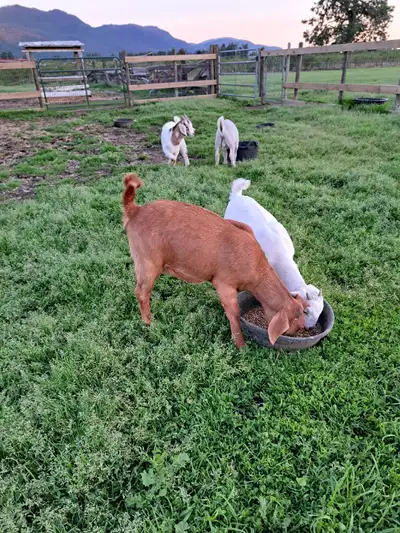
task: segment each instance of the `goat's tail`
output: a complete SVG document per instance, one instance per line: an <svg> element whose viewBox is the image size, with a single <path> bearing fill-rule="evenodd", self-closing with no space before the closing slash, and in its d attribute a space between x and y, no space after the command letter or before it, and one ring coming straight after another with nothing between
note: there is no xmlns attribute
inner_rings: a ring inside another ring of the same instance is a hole
<svg viewBox="0 0 400 533"><path fill-rule="evenodd" d="M232 183L231 194L238 196L242 195L242 191L248 189L252 181L241 178L238 179L234 180Z"/></svg>
<svg viewBox="0 0 400 533"><path fill-rule="evenodd" d="M124 179L125 189L123 193L122 201L124 208L135 205L134 203L136 194L136 190L141 187L143 183L141 179L135 174L127 174Z"/></svg>
<svg viewBox="0 0 400 533"><path fill-rule="evenodd" d="M223 133L224 123L224 117L223 116L219 117L219 118L217 122L217 127L220 132Z"/></svg>

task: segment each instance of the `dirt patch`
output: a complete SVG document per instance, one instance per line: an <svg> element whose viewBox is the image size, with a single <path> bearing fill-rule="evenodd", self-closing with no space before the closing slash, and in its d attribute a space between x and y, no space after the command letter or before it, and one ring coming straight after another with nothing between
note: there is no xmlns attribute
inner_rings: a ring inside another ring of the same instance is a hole
<svg viewBox="0 0 400 533"><path fill-rule="evenodd" d="M262 307L256 307L251 309L244 314L243 318L247 321L261 328L266 329L268 328L268 323L265 317ZM322 327L318 322L315 327L308 329L303 329L297 332L297 334L293 337L301 337L305 338L310 337L317 335L322 332Z"/></svg>
<svg viewBox="0 0 400 533"><path fill-rule="evenodd" d="M51 126L59 126L72 121L77 117L65 119L53 118L49 119L39 118L34 121L16 121L5 119L0 119L0 171L10 172L10 179L21 182L20 186L12 189L4 188L0 193L0 202L11 198L20 200L33 196L37 185L44 182L52 184L62 179L69 178L81 182L93 180L80 174L81 161L77 159L78 151L76 150L77 142L83 141L84 147L79 149L79 159L87 155L101 154L101 145L106 142L118 147L124 147L124 165L164 163L165 159L160 148L149 146L146 134L136 132L133 128L123 129L97 124L73 125L69 129L68 133L60 133L51 130ZM27 158L35 155L38 151L48 149L71 154L66 163L65 171L56 177L18 176L13 175L13 167ZM93 172L93 176L98 179L111 174L111 169L100 169Z"/></svg>

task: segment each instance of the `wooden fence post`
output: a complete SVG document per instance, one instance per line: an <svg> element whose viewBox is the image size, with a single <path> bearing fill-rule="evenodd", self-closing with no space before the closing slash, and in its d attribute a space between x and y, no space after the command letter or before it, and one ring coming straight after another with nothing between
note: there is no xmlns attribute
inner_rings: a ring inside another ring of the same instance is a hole
<svg viewBox="0 0 400 533"><path fill-rule="evenodd" d="M396 94L395 97L394 108L394 112L397 113L399 112L400 104L400 94ZM400 79L398 84L399 86L400 88Z"/></svg>
<svg viewBox="0 0 400 533"><path fill-rule="evenodd" d="M176 61L173 62L174 72L174 81L176 82L180 81L178 79L178 65ZM175 97L179 97L179 89L176 88L175 91Z"/></svg>
<svg viewBox="0 0 400 533"><path fill-rule="evenodd" d="M290 57L289 52L291 47L291 43L288 43L288 47L287 49L288 53L285 57L285 65L283 81L284 84L287 83L290 69ZM283 87L283 100L287 100L287 89Z"/></svg>
<svg viewBox="0 0 400 533"><path fill-rule="evenodd" d="M258 50L258 67L259 81L258 79L259 87L259 95L261 99L261 105L265 105L265 58L262 54L264 50L264 48L263 47Z"/></svg>
<svg viewBox="0 0 400 533"><path fill-rule="evenodd" d="M27 60L35 63L35 67L33 68L32 69L32 74L35 86L37 91L40 91L40 94L42 94L42 90L39 77L37 71L37 65L34 60L31 52L26 52L25 55ZM44 101L42 96L39 96L39 102L40 108L44 108Z"/></svg>
<svg viewBox="0 0 400 533"><path fill-rule="evenodd" d="M218 60L218 56L219 50L218 45L211 45L210 48L210 53L215 54L216 58L210 61L211 65L210 74L210 76L212 80L216 80L216 85L211 87L211 94L215 94L219 95L219 77Z"/></svg>
<svg viewBox="0 0 400 533"><path fill-rule="evenodd" d="M341 80L341 84L344 84L346 80L347 69L348 61L348 56L349 52L345 51L344 53L343 51L342 69ZM338 98L338 104L342 104L344 91L339 91Z"/></svg>
<svg viewBox="0 0 400 533"><path fill-rule="evenodd" d="M297 84L300 80L301 71L302 65L302 58L303 58L302 54L298 54L296 58L296 68L295 81ZM296 87L294 90L294 99L297 100L298 98L298 91L299 91ZM299 42L299 48L303 48L303 42Z"/></svg>
<svg viewBox="0 0 400 533"><path fill-rule="evenodd" d="M126 88L126 94L125 101L128 107L132 107L131 94L129 89L130 81L129 63L126 60L127 54L126 50L124 50L121 55L121 60L123 63L123 68L125 72Z"/></svg>

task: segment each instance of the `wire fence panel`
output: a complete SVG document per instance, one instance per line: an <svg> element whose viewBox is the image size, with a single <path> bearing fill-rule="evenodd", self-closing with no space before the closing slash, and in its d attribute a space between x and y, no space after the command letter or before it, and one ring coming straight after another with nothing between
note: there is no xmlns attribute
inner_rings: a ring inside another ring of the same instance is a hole
<svg viewBox="0 0 400 533"><path fill-rule="evenodd" d="M265 79L264 83L265 91L265 101L280 102L282 99L284 68L285 65L283 56L273 56L262 58L265 62L264 67L264 71Z"/></svg>
<svg viewBox="0 0 400 533"><path fill-rule="evenodd" d="M229 50L220 51L218 60L219 96L228 96L236 98L250 99L255 100L259 98L258 61L258 49L242 49L240 50Z"/></svg>
<svg viewBox="0 0 400 533"><path fill-rule="evenodd" d="M37 92L33 76L33 72L31 68L24 68L26 62L14 60L0 60L0 110L15 109L39 108L39 101L36 95L34 96ZM10 68L17 65L20 68Z"/></svg>
<svg viewBox="0 0 400 533"><path fill-rule="evenodd" d="M388 101L388 106L392 107L395 101L395 96L382 93L377 89L376 93L372 92L368 86L397 86L400 81L400 49L394 50L381 50L348 52L345 79L345 83L349 85L366 85L366 91L344 91L343 101L352 105L354 99L367 97L371 98L384 97ZM323 54L303 55L300 78L299 83L318 84L339 84L342 78L343 62L344 53L336 52L335 53ZM330 104L336 104L338 100L338 92L322 89L309 89L299 88L298 93L298 99L308 102ZM291 83L295 82L296 57L290 57L290 68L287 81ZM292 89L288 89L289 94Z"/></svg>
<svg viewBox="0 0 400 533"><path fill-rule="evenodd" d="M149 56L149 60L147 63L144 57L142 61L133 63L126 63L126 66L129 78L129 85L133 101L137 101L143 104L147 100L177 97L202 96L212 96L215 92L215 71L214 64L215 60L210 59L201 60L201 54L198 60L194 59L186 60L181 59L165 61L161 55L157 60L154 56ZM162 87L165 83L166 88Z"/></svg>
<svg viewBox="0 0 400 533"><path fill-rule="evenodd" d="M126 105L127 89L126 76L120 59L115 57L75 57L73 58L61 58L39 59L38 64L38 70L43 97L47 108L60 107L85 107Z"/></svg>

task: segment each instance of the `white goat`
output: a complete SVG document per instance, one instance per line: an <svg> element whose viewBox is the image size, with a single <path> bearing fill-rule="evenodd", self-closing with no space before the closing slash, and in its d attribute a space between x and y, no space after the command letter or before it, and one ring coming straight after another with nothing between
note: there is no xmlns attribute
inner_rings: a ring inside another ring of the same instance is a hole
<svg viewBox="0 0 400 533"><path fill-rule="evenodd" d="M172 121L167 123L163 126L161 134L161 141L163 152L168 159L168 163L175 165L179 152L182 156L186 167L190 165L188 156L186 143L183 137L190 136L194 136L195 131L189 118L185 114L182 119L176 115Z"/></svg>
<svg viewBox="0 0 400 533"><path fill-rule="evenodd" d="M236 160L239 143L239 135L237 127L232 121L221 116L217 122L217 129L215 143L215 165L218 166L220 159L220 149L223 149L224 164L228 164L228 156L233 167L236 167Z"/></svg>
<svg viewBox="0 0 400 533"><path fill-rule="evenodd" d="M242 196L242 191L247 189L251 182L244 179L238 179L233 182L228 204L224 218L248 224L251 228L270 264L274 269L284 284L293 296L300 294L310 305L308 313L305 317L305 327L310 328L315 326L323 309L324 303L321 290L305 282L294 259L294 248L291 238L282 224L250 196Z"/></svg>

